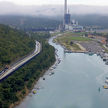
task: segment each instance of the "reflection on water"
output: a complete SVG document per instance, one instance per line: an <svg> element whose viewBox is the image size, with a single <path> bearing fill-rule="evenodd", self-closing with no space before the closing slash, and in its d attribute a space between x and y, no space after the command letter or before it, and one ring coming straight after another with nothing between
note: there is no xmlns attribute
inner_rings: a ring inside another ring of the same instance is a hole
<svg viewBox="0 0 108 108"><path fill-rule="evenodd" d="M108 68L101 59L102 58L95 56L97 55L90 56L86 54L76 54L72 53L68 54L66 53L65 55L63 48L59 45L52 43L52 39L50 39L49 43L55 47L58 51L57 53L59 58L62 60L60 64L53 70L49 70L52 72L54 72L54 74L50 76L49 74L45 74L45 79L44 81L41 77L36 87L39 87L39 90L37 90L37 94L35 95L32 94L32 97L29 96L27 97L26 98L22 104L15 108L107 108L108 104L107 99L108 101L108 90L104 90L102 87L102 84L103 86L105 80L105 76L108 76ZM100 92L99 90L100 87Z"/></svg>

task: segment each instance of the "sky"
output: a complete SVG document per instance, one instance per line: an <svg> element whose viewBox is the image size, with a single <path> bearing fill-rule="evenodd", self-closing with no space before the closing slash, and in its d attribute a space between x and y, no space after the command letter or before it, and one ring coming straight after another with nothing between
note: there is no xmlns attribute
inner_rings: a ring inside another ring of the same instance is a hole
<svg viewBox="0 0 108 108"><path fill-rule="evenodd" d="M0 0L1 1L6 1L14 3L20 5L42 5L46 4L44 5L53 4L51 5L55 4L57 5L58 4L63 4L64 2L64 0ZM108 0L68 0L68 3L71 4L78 4L89 5L102 6L108 6Z"/></svg>

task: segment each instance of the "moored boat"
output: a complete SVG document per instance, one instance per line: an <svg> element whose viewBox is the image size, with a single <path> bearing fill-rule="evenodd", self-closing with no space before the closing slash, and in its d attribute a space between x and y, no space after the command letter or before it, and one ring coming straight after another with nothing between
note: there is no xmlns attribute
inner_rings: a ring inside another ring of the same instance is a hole
<svg viewBox="0 0 108 108"><path fill-rule="evenodd" d="M36 94L37 93L35 89L33 92L33 94Z"/></svg>
<svg viewBox="0 0 108 108"><path fill-rule="evenodd" d="M108 89L108 86L104 85L103 87L104 89Z"/></svg>

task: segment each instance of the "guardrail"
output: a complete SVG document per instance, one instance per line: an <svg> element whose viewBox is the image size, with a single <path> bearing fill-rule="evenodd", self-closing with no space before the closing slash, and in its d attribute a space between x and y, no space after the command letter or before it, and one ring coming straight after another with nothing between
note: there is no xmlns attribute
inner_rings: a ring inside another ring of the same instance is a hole
<svg viewBox="0 0 108 108"><path fill-rule="evenodd" d="M21 67L32 59L37 55L39 54L42 48L40 43L37 41L36 42L36 48L33 53L26 57L20 61L17 61L19 62L12 65L14 66L12 66L0 75L0 81L4 80L6 78L14 72L19 68Z"/></svg>

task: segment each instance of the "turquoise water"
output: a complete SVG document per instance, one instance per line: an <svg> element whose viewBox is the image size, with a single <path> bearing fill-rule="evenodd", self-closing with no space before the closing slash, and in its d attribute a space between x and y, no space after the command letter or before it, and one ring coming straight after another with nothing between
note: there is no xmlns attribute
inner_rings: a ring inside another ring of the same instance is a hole
<svg viewBox="0 0 108 108"><path fill-rule="evenodd" d="M107 77L108 75L108 66L105 65L105 64L100 57L96 56L97 55L90 56L86 54L77 54L73 53L69 54L65 54L63 48L60 46L53 43L52 44L52 39L49 41L51 45L58 49L58 53L60 60L61 58L61 63L55 68L57 69L52 70L55 74L51 76L48 76L50 75L46 73L44 76L46 80L43 80L43 78L41 78L36 86L40 87L40 90L38 90L36 95L31 94L25 98L25 100L17 107L15 108L107 108L108 106L108 90L104 90L102 87L104 83L106 75ZM99 93L99 87L101 88Z"/></svg>

